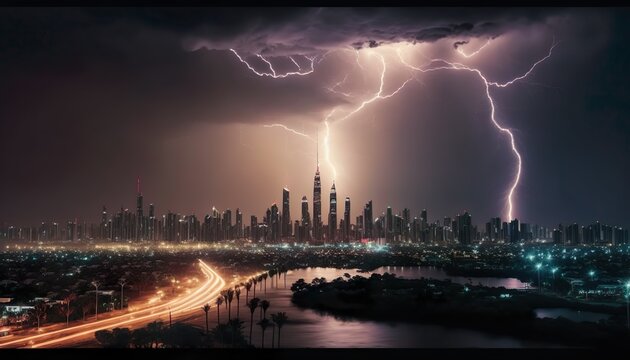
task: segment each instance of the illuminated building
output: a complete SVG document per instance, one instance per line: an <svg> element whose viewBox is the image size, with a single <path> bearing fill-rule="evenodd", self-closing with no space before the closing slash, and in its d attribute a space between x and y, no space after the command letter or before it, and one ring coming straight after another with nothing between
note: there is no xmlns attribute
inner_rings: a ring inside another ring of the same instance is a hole
<svg viewBox="0 0 630 360"><path fill-rule="evenodd" d="M329 210L328 229L328 235L329 241L335 241L337 228L337 203L336 190L334 180L333 182L330 194L330 206Z"/></svg>
<svg viewBox="0 0 630 360"><path fill-rule="evenodd" d="M292 227L290 212L290 193L288 189L284 187L283 191L282 214L282 232L281 237L286 238L292 236L292 232L291 225Z"/></svg>

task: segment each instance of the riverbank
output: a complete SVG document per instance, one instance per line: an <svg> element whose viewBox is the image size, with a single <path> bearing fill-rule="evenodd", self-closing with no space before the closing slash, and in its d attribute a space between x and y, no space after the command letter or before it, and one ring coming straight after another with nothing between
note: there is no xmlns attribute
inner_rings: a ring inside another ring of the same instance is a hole
<svg viewBox="0 0 630 360"><path fill-rule="evenodd" d="M300 307L314 309L332 314L339 317L442 325L455 328L468 328L495 334L512 336L522 339L581 347L628 346L626 329L614 321L598 323L577 323L564 318L554 319L536 319L534 309L538 307L570 307L584 311L597 311L611 313L619 317L621 309L604 308L588 304L574 304L564 299L497 288L454 284L449 281L400 279L388 274L383 275L373 274L370 278L359 276L329 281L315 279L310 284L300 280L292 285L292 302Z"/></svg>

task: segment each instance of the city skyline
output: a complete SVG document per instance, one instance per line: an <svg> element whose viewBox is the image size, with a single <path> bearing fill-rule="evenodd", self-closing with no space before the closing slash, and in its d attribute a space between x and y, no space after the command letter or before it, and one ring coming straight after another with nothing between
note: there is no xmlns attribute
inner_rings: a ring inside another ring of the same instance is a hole
<svg viewBox="0 0 630 360"><path fill-rule="evenodd" d="M258 222L258 213L252 211L249 225L243 223L243 212L239 206L234 210L236 222L232 223L232 211L230 207L220 210L213 206L212 211L205 214L183 214L169 210L160 217L156 215L154 202L148 205L148 216L144 216L144 197L141 187L141 180L138 176L136 184L136 207L135 214L121 204L120 211L107 212L107 206L103 205L99 223L77 218L62 222L42 221L40 226L15 226L3 224L0 228L0 239L38 241L78 240L141 241L164 241L173 242L190 241L213 242L228 240L248 239L255 242L276 243L293 241L299 243L343 243L378 240L387 243L461 244L486 243L516 243L536 241L551 242L564 245L591 244L626 244L629 240L628 228L596 220L581 226L574 222L550 227L525 222L516 218L502 220L500 216L490 218L488 222L475 224L468 210L435 218L433 222L428 215L428 210L424 208L413 217L412 210L406 207L395 213L391 206L386 206L381 214L374 218L372 199L352 215L350 197L346 197L343 204L343 217L337 218L337 193L334 181L329 193L329 209L326 222L311 220L307 195L303 195L300 201L301 213L299 219L292 222L290 211L290 189L282 188L282 209L274 201L262 214L262 222ZM318 165L313 180L314 198L321 198L320 170ZM321 202L312 201L313 214L321 213Z"/></svg>

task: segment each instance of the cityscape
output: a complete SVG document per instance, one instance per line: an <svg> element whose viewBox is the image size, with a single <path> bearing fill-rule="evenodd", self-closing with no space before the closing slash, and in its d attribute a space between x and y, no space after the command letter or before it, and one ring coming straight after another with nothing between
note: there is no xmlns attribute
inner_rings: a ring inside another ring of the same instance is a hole
<svg viewBox="0 0 630 360"><path fill-rule="evenodd" d="M139 349L187 349L204 357L235 349L265 353L320 357L318 350L353 349L341 356L362 356L360 350L392 349L449 351L479 349L541 350L556 357L560 348L572 356L626 351L630 345L630 167L630 130L627 89L630 25L628 8L426 8L278 7L266 8L106 7L75 8L9 7L1 9L0 70L0 165L4 170L0 185L0 353L18 349L113 349L132 354Z"/></svg>

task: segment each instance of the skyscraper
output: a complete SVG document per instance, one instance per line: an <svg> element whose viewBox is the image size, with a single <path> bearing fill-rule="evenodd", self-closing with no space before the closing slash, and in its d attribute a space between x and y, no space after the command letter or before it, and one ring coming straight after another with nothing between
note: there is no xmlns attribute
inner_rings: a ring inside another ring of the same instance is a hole
<svg viewBox="0 0 630 360"><path fill-rule="evenodd" d="M280 230L281 232L280 226L278 206L274 203L271 207L270 217L269 221L271 230L271 239L273 242L277 242L280 238Z"/></svg>
<svg viewBox="0 0 630 360"><path fill-rule="evenodd" d="M144 228L143 203L143 197L141 192L140 181L140 176L137 179L137 205L136 218L136 222L135 231L136 229L135 238L138 239L142 239L144 232Z"/></svg>
<svg viewBox="0 0 630 360"><path fill-rule="evenodd" d="M372 200L370 200L365 206L363 211L364 231L364 237L369 239L373 238L373 221L372 204Z"/></svg>
<svg viewBox="0 0 630 360"><path fill-rule="evenodd" d="M333 183L331 188L330 197L330 204L328 224L329 235L328 237L330 241L334 241L337 229L337 201L335 184L333 179Z"/></svg>
<svg viewBox="0 0 630 360"><path fill-rule="evenodd" d="M282 218L282 237L285 238L292 236L292 226L290 214L290 194L288 189L284 187L283 192Z"/></svg>
<svg viewBox="0 0 630 360"><path fill-rule="evenodd" d="M314 180L313 205L313 236L317 241L322 239L321 229L322 225L321 208L321 182L320 177L319 166L318 164Z"/></svg>
<svg viewBox="0 0 630 360"><path fill-rule="evenodd" d="M391 206L388 206L387 209L385 221L385 236L387 240L391 240L393 237L393 215Z"/></svg>
<svg viewBox="0 0 630 360"><path fill-rule="evenodd" d="M238 207L236 210L236 238L239 239L243 237L243 228L242 213Z"/></svg>
<svg viewBox="0 0 630 360"><path fill-rule="evenodd" d="M308 209L308 201L306 196L303 196L302 201L302 208L301 206L302 211L301 218L302 225L304 229L304 235L303 240L307 241L310 240L310 215Z"/></svg>
<svg viewBox="0 0 630 360"><path fill-rule="evenodd" d="M344 217L344 225L343 232L344 236L343 240L347 243L350 239L350 217L351 207L350 198L346 196L345 200Z"/></svg>
<svg viewBox="0 0 630 360"><path fill-rule="evenodd" d="M516 243L520 241L519 224L519 220L515 218L509 224L509 238L511 243Z"/></svg>
<svg viewBox="0 0 630 360"><path fill-rule="evenodd" d="M460 244L470 244L473 236L473 230L472 225L471 216L467 211L463 215L459 215L457 224L458 234L458 239Z"/></svg>

